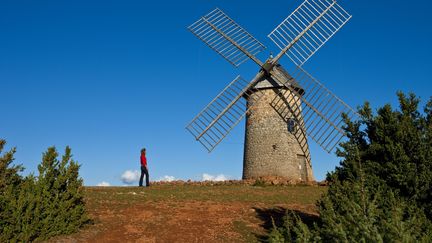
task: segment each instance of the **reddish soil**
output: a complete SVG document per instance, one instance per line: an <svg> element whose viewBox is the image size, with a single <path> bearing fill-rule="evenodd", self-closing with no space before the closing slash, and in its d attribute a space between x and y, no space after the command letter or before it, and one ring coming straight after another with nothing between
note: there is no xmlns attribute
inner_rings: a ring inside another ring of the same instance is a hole
<svg viewBox="0 0 432 243"><path fill-rule="evenodd" d="M203 193L198 193L190 198L183 198L171 191L157 198L150 194L158 195L157 189L162 194L164 187L140 191L135 188L128 190L120 187L120 191L104 189L88 189L88 212L92 222L77 233L67 236L54 237L50 242L251 242L263 240L271 227L272 218L279 222L286 209L292 209L313 217L316 213L314 202L322 190L315 191L316 197L311 199L311 203L284 203L283 196L280 201L262 202L243 200L237 201L220 199L211 200L199 198ZM269 193L264 189L256 189L264 195ZM113 196L112 194L118 194L122 198ZM248 190L255 190L254 188L248 186ZM222 192L218 190L215 194ZM135 198L129 200L128 197ZM189 190L185 187L185 191Z"/></svg>

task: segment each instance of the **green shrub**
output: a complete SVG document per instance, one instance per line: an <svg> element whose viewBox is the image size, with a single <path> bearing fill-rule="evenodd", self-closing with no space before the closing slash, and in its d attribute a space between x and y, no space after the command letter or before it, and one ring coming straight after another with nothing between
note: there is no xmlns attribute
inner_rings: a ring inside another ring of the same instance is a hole
<svg viewBox="0 0 432 243"><path fill-rule="evenodd" d="M43 155L42 161L38 167L39 176L35 177L32 175L22 178L18 173L23 170L22 166L11 166L13 159L14 149L0 157L0 170L2 181L2 186L0 190L0 223L1 231L0 242L13 241L29 241L46 239L55 235L72 233L88 221L85 211L85 207L83 195L83 182L79 175L79 164L72 160L71 150L68 146L61 160L57 160L58 154L55 148L51 147ZM0 140L0 153L5 143L4 140Z"/></svg>
<svg viewBox="0 0 432 243"><path fill-rule="evenodd" d="M390 189L384 187L372 190L361 181L336 181L335 179L332 183L327 194L324 195L318 203L318 210L320 214L320 222L314 227L320 239L325 242L331 241L342 242L391 242L400 240L403 242L411 242L432 239L432 225L422 210L396 194Z"/></svg>
<svg viewBox="0 0 432 243"><path fill-rule="evenodd" d="M294 242L311 242L316 241L319 239L316 233L312 228L312 230L302 221L298 215L291 211L287 211L283 219L284 223L282 227L277 228L273 220L273 228L269 235L269 241L273 243Z"/></svg>
<svg viewBox="0 0 432 243"><path fill-rule="evenodd" d="M287 217L284 224L290 227L274 228L269 237L271 241L278 242L283 235L283 241L290 242L296 241L333 242L432 242L432 98L426 105L423 113L418 111L419 98L412 94L408 96L398 92L400 110L394 110L388 104L378 110L374 115L368 103L359 109L362 118L360 121L352 122L344 116L348 141L342 143L336 154L343 159L340 164L333 173L328 174L329 190L322 197L317 204L320 217L313 225L306 225L297 217Z"/></svg>

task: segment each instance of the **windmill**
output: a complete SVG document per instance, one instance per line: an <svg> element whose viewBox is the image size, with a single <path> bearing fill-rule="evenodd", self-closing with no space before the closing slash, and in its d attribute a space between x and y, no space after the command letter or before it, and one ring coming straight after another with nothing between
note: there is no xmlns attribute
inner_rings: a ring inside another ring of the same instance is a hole
<svg viewBox="0 0 432 243"><path fill-rule="evenodd" d="M357 119L357 113L303 69L302 65L336 33L352 17L334 0L306 0L267 36L282 50L274 57L271 55L264 63L255 56L266 47L218 8L210 12L188 27L192 33L229 62L236 67L250 59L261 68L250 82L238 76L221 91L186 127L199 142L210 152L218 145L239 122L246 116L243 170L243 179L271 176L279 176L293 180L306 182L314 180L307 137L311 138L324 149L330 153L345 135L341 114L345 113L352 120ZM296 66L295 70L289 73L278 62L285 54Z"/></svg>

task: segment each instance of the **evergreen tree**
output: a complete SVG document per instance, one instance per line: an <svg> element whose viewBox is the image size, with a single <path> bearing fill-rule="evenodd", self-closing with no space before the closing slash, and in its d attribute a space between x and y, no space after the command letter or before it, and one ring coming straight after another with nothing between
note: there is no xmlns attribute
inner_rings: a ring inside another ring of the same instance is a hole
<svg viewBox="0 0 432 243"><path fill-rule="evenodd" d="M71 233L75 231L88 220L85 213L84 200L83 182L78 173L80 166L72 158L71 149L67 146L60 162L57 158L58 154L55 147L50 147L43 155L42 163L38 166L39 174L36 184L37 194L41 201L41 226L40 230L43 237L49 237L54 235Z"/></svg>
<svg viewBox="0 0 432 243"><path fill-rule="evenodd" d="M329 185L328 191L317 203L320 219L313 226L309 225L307 230L300 230L306 226L297 219L287 218L285 224L292 227L281 229L274 229L270 236L270 240L274 242L282 242L301 241L307 236L310 241L323 242L394 242L432 242L432 236L432 125L432 98L426 105L423 113L418 112L419 99L413 94L406 95L398 92L399 104L399 110L393 110L391 106L387 105L377 110L376 116L368 103L359 109L362 120L353 122L344 116L348 141L341 143L341 148L337 150L337 155L343 158L340 164L333 173L328 174L327 178ZM285 236L281 241L280 234Z"/></svg>
<svg viewBox="0 0 432 243"><path fill-rule="evenodd" d="M430 208L432 200L431 190L432 186L432 128L431 116L432 98L427 104L422 115L418 110L419 99L413 94L407 96L402 93L398 93L400 107L399 111L392 110L390 104L378 109L376 117L367 102L359 111L363 119L354 123L345 119L347 125L346 130L349 140L341 144L341 148L336 154L344 159L333 175L328 177L331 182L333 177L341 181L349 179L354 180L359 179L360 170L367 178L368 187L372 190L385 186L394 191L399 196L416 204L424 210L428 217L432 219L432 212ZM361 161L362 169L357 168Z"/></svg>
<svg viewBox="0 0 432 243"><path fill-rule="evenodd" d="M23 178L18 173L23 170L22 166L12 166L13 156L15 148L0 157L0 242L18 241L27 242L37 240L43 240L55 235L73 233L88 221L85 211L83 184L82 180L79 176L79 170L80 166L72 159L71 149L67 147L61 161L57 160L58 154L55 148L51 147L43 154L42 163L38 166L39 176L35 177L31 174ZM4 140L0 140L0 154L5 144Z"/></svg>
<svg viewBox="0 0 432 243"><path fill-rule="evenodd" d="M9 151L2 154L6 141L0 138L0 231L1 229L0 241L4 241L5 237L2 236L7 235L12 235L13 231L10 226L10 225L14 224L14 210L13 203L19 190L20 185L22 181L22 177L18 174L24 169L21 165L11 165L14 160L15 148L13 148Z"/></svg>
<svg viewBox="0 0 432 243"><path fill-rule="evenodd" d="M2 155L1 154L6 144L6 141L0 138L0 189L2 193L7 187L11 186L15 187L16 186L21 182L22 178L18 173L22 171L23 167L20 165L11 165L14 159L14 155L17 149L13 148L8 152L7 152Z"/></svg>

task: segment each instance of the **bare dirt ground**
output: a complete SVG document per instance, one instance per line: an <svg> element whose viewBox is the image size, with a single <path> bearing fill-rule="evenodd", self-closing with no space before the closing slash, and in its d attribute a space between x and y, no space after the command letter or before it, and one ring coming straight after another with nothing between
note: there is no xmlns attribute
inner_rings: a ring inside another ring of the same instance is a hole
<svg viewBox="0 0 432 243"><path fill-rule="evenodd" d="M272 219L279 225L287 209L299 211L305 218L316 217L315 202L326 189L325 187L315 186L257 186L241 184L207 184L203 185L189 184L164 184L152 186L148 188L128 187L86 187L87 210L92 222L75 234L53 238L48 242L255 242L264 241L268 232L272 227Z"/></svg>

